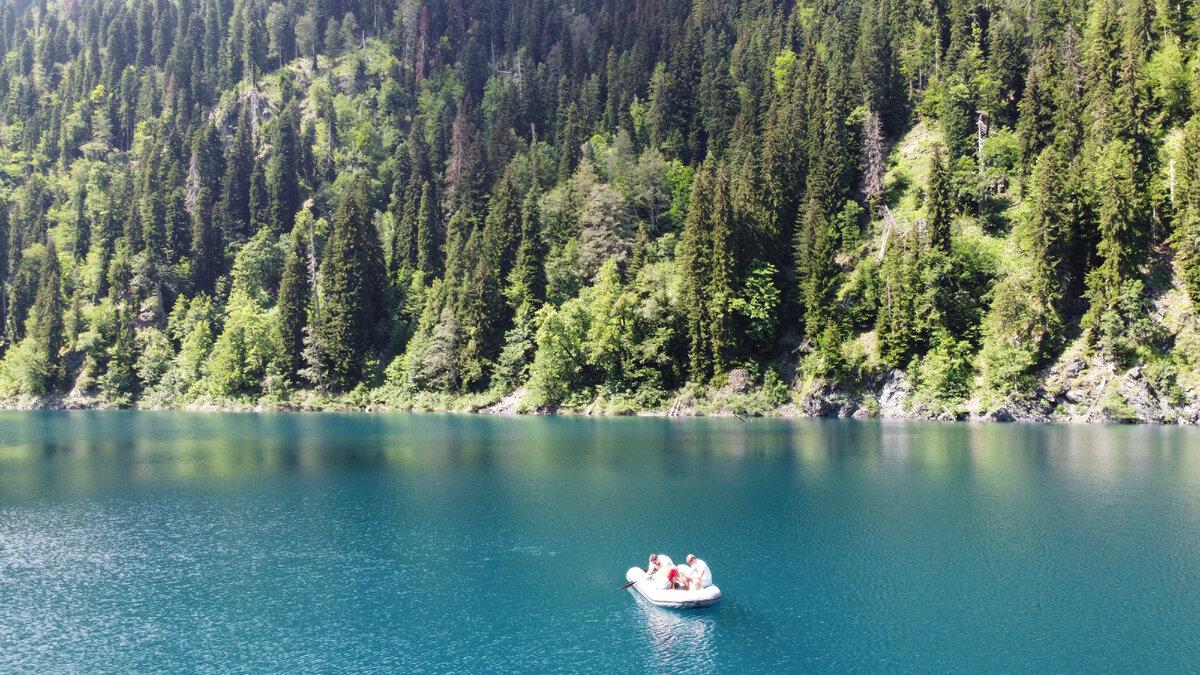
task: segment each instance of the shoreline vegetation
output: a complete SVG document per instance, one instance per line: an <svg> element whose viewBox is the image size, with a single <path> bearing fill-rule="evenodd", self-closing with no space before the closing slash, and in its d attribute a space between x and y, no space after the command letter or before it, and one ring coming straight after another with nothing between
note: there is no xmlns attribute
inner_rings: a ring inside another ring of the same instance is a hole
<svg viewBox="0 0 1200 675"><path fill-rule="evenodd" d="M1066 8L1057 0L838 1L684 0L104 0L0 1L0 337L0 405L125 408L435 410L586 414L743 415L1198 423L1200 414L1200 26L1189 5L1113 0Z"/></svg>
<svg viewBox="0 0 1200 675"><path fill-rule="evenodd" d="M1140 369L1135 368L1119 377L1102 377L1099 390L1077 380L1074 388L1054 394L1041 387L1037 397L984 412L979 401L969 401L954 410L922 405L904 372L894 370L873 390L848 390L826 381L812 385L805 394L775 383L754 383L745 370L734 369L722 386L689 386L650 402L625 395L601 395L555 407L528 406L525 386L503 395L490 392L462 395L427 393L397 397L383 389L361 389L335 396L315 390L291 392L285 397L239 398L202 398L171 405L133 405L132 409L201 412L364 412L465 413L491 415L541 415L778 418L838 418L958 421L1183 424L1200 423L1200 401L1184 405L1158 397ZM0 400L0 410L117 410L131 407L113 405L97 397L71 396Z"/></svg>

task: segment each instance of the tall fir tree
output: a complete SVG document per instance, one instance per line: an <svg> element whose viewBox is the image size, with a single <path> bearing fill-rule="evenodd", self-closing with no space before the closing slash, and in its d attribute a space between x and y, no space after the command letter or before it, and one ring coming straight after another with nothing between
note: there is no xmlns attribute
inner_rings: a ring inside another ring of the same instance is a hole
<svg viewBox="0 0 1200 675"><path fill-rule="evenodd" d="M295 102L291 102L284 110L277 121L272 145L274 150L267 172L269 183L270 207L270 221L273 232L280 234L291 231L295 217L301 206L303 198L299 181L299 142L298 119L299 113Z"/></svg>
<svg viewBox="0 0 1200 675"><path fill-rule="evenodd" d="M322 286L321 290L322 308L315 322L314 335L316 346L314 369L319 372L321 384L333 391L343 391L352 387L362 376L367 356L376 345L375 331L382 312L383 295L386 291L382 267L382 254L371 218L369 188L365 178L359 177L339 200L332 222L321 271Z"/></svg>
<svg viewBox="0 0 1200 675"><path fill-rule="evenodd" d="M687 336L690 374L694 381L704 381L711 375L711 364L708 335L709 325L705 319L707 291L710 275L709 261L711 248L708 233L707 219L712 205L711 165L707 164L702 165L691 186L690 204L676 253L680 279L680 303L685 322Z"/></svg>
<svg viewBox="0 0 1200 675"><path fill-rule="evenodd" d="M950 176L940 146L934 146L930 159L928 188L925 201L925 217L929 235L930 247L943 252L950 252L952 213Z"/></svg>
<svg viewBox="0 0 1200 675"><path fill-rule="evenodd" d="M45 359L47 380L44 386L53 388L65 374L60 356L64 343L63 313L65 305L62 295L61 282L61 268L54 240L50 239L47 243L45 251L45 260L41 273L34 302L28 320L27 337L32 340L41 358Z"/></svg>
<svg viewBox="0 0 1200 675"><path fill-rule="evenodd" d="M235 132L226 157L225 170L221 185L221 197L218 215L222 231L222 239L236 242L245 241L252 233L250 225L250 202L251 182L255 167L256 150L252 124L250 106L244 102L240 108Z"/></svg>
<svg viewBox="0 0 1200 675"><path fill-rule="evenodd" d="M727 367L737 346L732 323L732 308L735 291L735 260L730 248L733 214L730 192L730 180L727 167L722 163L717 169L714 180L708 236L709 240L708 279L706 298L708 327L707 331L711 345L711 361L714 372L720 374Z"/></svg>
<svg viewBox="0 0 1200 675"><path fill-rule="evenodd" d="M191 241L190 252L193 290L209 293L213 291L215 283L224 270L224 247L218 223L216 210L219 197L220 179L223 172L220 141L215 126L210 124L205 126L194 142L189 183L189 193L191 204Z"/></svg>
<svg viewBox="0 0 1200 675"><path fill-rule="evenodd" d="M284 258L282 279L280 284L277 304L279 315L278 327L281 350L280 360L283 373L295 382L304 366L305 339L308 329L313 290L309 270L310 252L308 233L297 228L288 238L288 247Z"/></svg>
<svg viewBox="0 0 1200 675"><path fill-rule="evenodd" d="M1177 256L1182 276L1193 305L1200 308L1200 115L1194 115L1184 127L1179 156L1175 192L1175 217L1172 244Z"/></svg>
<svg viewBox="0 0 1200 675"><path fill-rule="evenodd" d="M427 279L431 279L438 274L441 268L441 261L438 244L439 233L437 204L432 194L431 184L427 181L421 187L419 206L417 213L416 251L416 261L417 269L425 275Z"/></svg>

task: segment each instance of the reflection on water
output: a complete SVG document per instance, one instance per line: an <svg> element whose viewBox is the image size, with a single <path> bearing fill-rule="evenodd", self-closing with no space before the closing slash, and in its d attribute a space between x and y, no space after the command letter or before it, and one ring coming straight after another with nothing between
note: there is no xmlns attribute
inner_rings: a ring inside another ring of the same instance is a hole
<svg viewBox="0 0 1200 675"><path fill-rule="evenodd" d="M1132 427L799 421L673 420L561 420L469 418L442 415L417 420L405 416L225 415L182 417L172 414L60 413L45 424L26 426L0 420L0 466L55 461L68 471L0 474L0 488L14 494L43 495L49 480L68 490L88 488L96 472L133 481L226 479L281 472L314 474L355 467L406 469L477 465L536 475L558 465L584 465L592 475L619 473L639 464L678 478L690 475L698 461L718 461L731 466L771 462L815 481L852 463L857 470L879 475L910 472L940 481L968 475L998 490L1019 489L1030 477L1051 473L1107 493L1132 476L1168 473L1177 481L1200 487L1200 453L1187 451L1196 447L1194 430L1156 427ZM629 455L629 447L663 448L666 452Z"/></svg>
<svg viewBox="0 0 1200 675"><path fill-rule="evenodd" d="M966 470L999 484L1049 469L1062 474L1101 482L1170 467L1172 472L1193 481L1200 472L1196 430L1167 427L1136 427L831 421L622 419L614 420L568 419L547 420L454 416L295 414L190 414L130 412L49 412L37 413L39 423L28 423L30 412L0 412L0 467L80 459L98 469L135 479L233 477L269 471L317 472L343 466L432 466L491 464L535 471L566 462L611 470L631 461L653 461L670 473L684 475L697 457L736 462L780 461L818 477L839 461L851 460L870 471L914 470L935 476ZM662 447L664 455L629 457L629 438L639 447Z"/></svg>
<svg viewBox="0 0 1200 675"><path fill-rule="evenodd" d="M649 602L633 589L628 590L634 596L645 622L646 631L656 661L650 669L656 672L679 672L683 670L710 671L716 666L713 653L713 642L716 624L711 615L711 611L706 609L684 611L661 608Z"/></svg>

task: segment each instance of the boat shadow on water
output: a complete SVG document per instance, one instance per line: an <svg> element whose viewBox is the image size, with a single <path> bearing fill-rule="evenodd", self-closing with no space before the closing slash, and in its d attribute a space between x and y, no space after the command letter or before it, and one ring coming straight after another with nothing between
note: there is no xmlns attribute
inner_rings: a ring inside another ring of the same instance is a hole
<svg viewBox="0 0 1200 675"><path fill-rule="evenodd" d="M653 605L631 587L630 591L645 622L654 662L650 667L661 672L696 669L707 670L716 665L713 642L716 632L715 607L684 610L669 609Z"/></svg>

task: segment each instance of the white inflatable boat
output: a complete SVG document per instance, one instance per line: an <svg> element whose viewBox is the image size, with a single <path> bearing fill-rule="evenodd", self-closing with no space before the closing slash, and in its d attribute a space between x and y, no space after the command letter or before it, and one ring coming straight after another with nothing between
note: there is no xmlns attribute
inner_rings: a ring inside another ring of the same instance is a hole
<svg viewBox="0 0 1200 675"><path fill-rule="evenodd" d="M684 609L708 607L713 605L721 598L721 591L717 586L711 585L699 590L661 589L645 576L645 570L638 567L632 567L627 571L626 580L633 583L632 588L650 603L662 607L676 609Z"/></svg>

